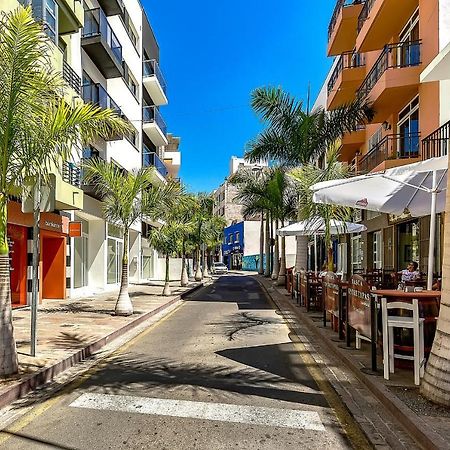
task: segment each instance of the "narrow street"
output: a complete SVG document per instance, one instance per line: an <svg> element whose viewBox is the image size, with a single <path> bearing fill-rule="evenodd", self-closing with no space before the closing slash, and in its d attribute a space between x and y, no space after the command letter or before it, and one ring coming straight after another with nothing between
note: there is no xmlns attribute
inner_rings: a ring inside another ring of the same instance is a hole
<svg viewBox="0 0 450 450"><path fill-rule="evenodd" d="M269 303L257 282L250 277L228 275L187 298L183 305L120 349L89 373L82 381L76 379L58 398L38 400L23 418L0 434L0 449L23 450L46 448L75 449L289 449L328 449L350 448L335 416L289 337L289 329Z"/></svg>

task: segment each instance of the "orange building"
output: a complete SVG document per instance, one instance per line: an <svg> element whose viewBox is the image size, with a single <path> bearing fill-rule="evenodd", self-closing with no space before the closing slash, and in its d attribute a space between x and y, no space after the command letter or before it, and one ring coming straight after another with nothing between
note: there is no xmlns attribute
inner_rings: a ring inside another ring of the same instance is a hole
<svg viewBox="0 0 450 450"><path fill-rule="evenodd" d="M440 82L436 81L421 83L420 75L440 51L442 37L442 24L439 0L338 0L329 24L328 35L328 55L337 58L327 81L327 109L331 110L354 99L359 95L367 99L374 109L375 117L371 123L344 137L341 144L341 160L353 167L356 173L365 173L416 162L423 159L446 154L447 146L437 140L435 131L442 127ZM395 270L406 267L407 260L417 260L422 270L426 270L429 218L395 217L361 210L357 217L368 226L368 232L352 238L350 242L340 242L341 269L348 273L357 268L385 268ZM435 271L440 272L441 244L439 238L436 246L437 260Z"/></svg>

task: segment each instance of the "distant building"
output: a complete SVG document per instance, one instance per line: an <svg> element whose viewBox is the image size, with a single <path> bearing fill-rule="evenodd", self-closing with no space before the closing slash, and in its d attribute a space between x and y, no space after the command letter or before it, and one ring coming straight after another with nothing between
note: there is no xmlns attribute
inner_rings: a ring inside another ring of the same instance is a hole
<svg viewBox="0 0 450 450"><path fill-rule="evenodd" d="M257 271L260 258L260 225L259 221L243 221L230 225L224 229L224 235L222 247L222 255L223 261L230 270L240 270ZM296 244L295 237L286 237L286 266L290 267L294 266L295 262Z"/></svg>
<svg viewBox="0 0 450 450"><path fill-rule="evenodd" d="M214 206L214 214L225 218L227 225L244 221L243 210L243 205L236 202L235 200L238 193L238 190L236 186L229 182L229 178L239 170L242 168L261 168L268 167L268 162L250 163L243 158L232 156L230 160L229 172L229 176L214 192L215 203Z"/></svg>

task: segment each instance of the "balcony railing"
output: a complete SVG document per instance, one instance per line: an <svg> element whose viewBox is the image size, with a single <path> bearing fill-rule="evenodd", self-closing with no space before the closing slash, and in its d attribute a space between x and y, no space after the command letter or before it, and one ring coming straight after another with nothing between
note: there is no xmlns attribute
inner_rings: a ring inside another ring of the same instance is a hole
<svg viewBox="0 0 450 450"><path fill-rule="evenodd" d="M62 70L63 79L67 82L69 86L73 88L75 92L79 95L81 95L81 79L78 75L68 63L64 60L63 63L63 72Z"/></svg>
<svg viewBox="0 0 450 450"><path fill-rule="evenodd" d="M333 32L336 25L338 16L342 8L348 6L364 3L364 0L337 0L337 2L331 19L329 24L328 31L328 37L330 38Z"/></svg>
<svg viewBox="0 0 450 450"><path fill-rule="evenodd" d="M357 170L364 173L369 172L382 163L387 160L417 158L419 157L419 147L420 133L411 133L407 134L395 134L386 136L372 148L359 160Z"/></svg>
<svg viewBox="0 0 450 450"><path fill-rule="evenodd" d="M87 84L82 86L82 96L85 103L92 103L104 109L111 109L115 111L119 115L121 115L121 110L119 107L109 95L105 89L99 84Z"/></svg>
<svg viewBox="0 0 450 450"><path fill-rule="evenodd" d="M364 80L358 92L361 96L367 96L384 73L389 69L411 67L421 65L421 41L412 41L410 42L404 42L386 45L378 59Z"/></svg>
<svg viewBox="0 0 450 450"><path fill-rule="evenodd" d="M156 123L164 135L165 137L167 134L167 127L158 109L154 106L145 106L147 107L143 107L143 123Z"/></svg>
<svg viewBox="0 0 450 450"><path fill-rule="evenodd" d="M450 121L449 121L429 135L422 140L422 158L423 160L435 157L438 157L448 155L448 152L450 144Z"/></svg>
<svg viewBox="0 0 450 450"><path fill-rule="evenodd" d="M143 166L146 167L154 166L158 172L165 178L167 177L168 171L164 163L155 152L150 151L147 146L143 145Z"/></svg>
<svg viewBox="0 0 450 450"><path fill-rule="evenodd" d="M156 76L159 82L164 93L165 94L167 94L166 90L167 86L157 61L153 59L154 60L147 60L143 62L143 76L145 77Z"/></svg>
<svg viewBox="0 0 450 450"><path fill-rule="evenodd" d="M333 72L328 83L328 93L330 93L335 85L338 78L342 71L346 69L362 67L365 65L365 56L356 52L346 52L341 55Z"/></svg>
<svg viewBox="0 0 450 450"><path fill-rule="evenodd" d="M375 0L366 0L358 18L358 33L359 33L368 17L371 10L375 2Z"/></svg>
<svg viewBox="0 0 450 450"><path fill-rule="evenodd" d="M76 187L81 187L81 171L78 166L71 162L65 161L62 166L62 173L61 173L63 181L72 185Z"/></svg>
<svg viewBox="0 0 450 450"><path fill-rule="evenodd" d="M109 24L105 14L101 8L95 8L97 9L85 10L85 22L82 33L82 37L85 38L97 36L101 36L110 48L116 59L119 64L122 65L122 47L116 35Z"/></svg>

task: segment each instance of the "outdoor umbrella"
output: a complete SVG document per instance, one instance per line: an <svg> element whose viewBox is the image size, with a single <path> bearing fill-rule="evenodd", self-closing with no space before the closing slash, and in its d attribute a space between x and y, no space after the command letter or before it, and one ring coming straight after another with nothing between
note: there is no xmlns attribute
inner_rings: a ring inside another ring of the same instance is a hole
<svg viewBox="0 0 450 450"><path fill-rule="evenodd" d="M314 241L315 263L316 265L315 270L317 273L317 235L324 234L325 230L325 222L322 218L314 217L314 218L298 222L279 229L277 230L277 234L281 236L295 236L314 235ZM355 233L361 232L367 229L365 225L354 223L341 221L332 219L330 222L330 231L332 235L337 235Z"/></svg>
<svg viewBox="0 0 450 450"><path fill-rule="evenodd" d="M317 203L334 204L398 215L408 213L415 217L431 214L427 288L431 290L433 278L434 256L434 245L436 229L436 213L445 211L445 191L447 184L448 156L443 156L378 172L346 179L333 180L315 184L310 188L314 191L313 200Z"/></svg>

